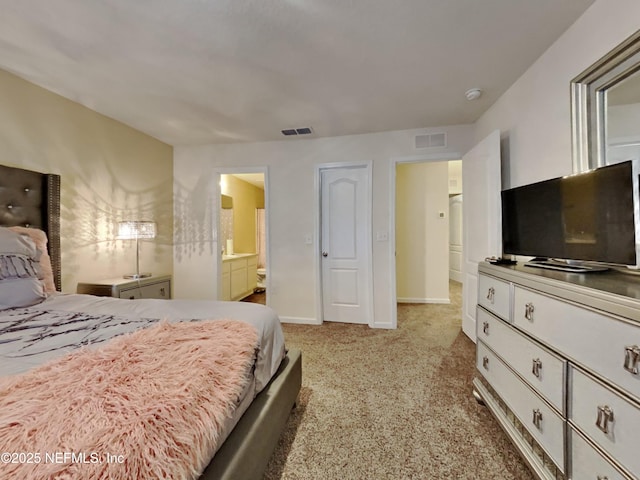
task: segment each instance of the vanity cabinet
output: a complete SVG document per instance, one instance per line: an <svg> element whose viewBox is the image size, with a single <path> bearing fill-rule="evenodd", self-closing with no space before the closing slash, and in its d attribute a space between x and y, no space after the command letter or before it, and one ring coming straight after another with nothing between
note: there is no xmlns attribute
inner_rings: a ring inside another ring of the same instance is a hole
<svg viewBox="0 0 640 480"><path fill-rule="evenodd" d="M240 300L253 293L257 285L257 254L236 254L235 255L223 256L221 282L222 280L222 300L229 300L233 301Z"/></svg>
<svg viewBox="0 0 640 480"><path fill-rule="evenodd" d="M640 474L640 457L636 449L640 434L640 276L615 271L580 274L544 270L523 266L500 266L480 264L477 315L477 376L474 382L475 390L522 454L538 478L552 480L581 479L638 479Z"/></svg>

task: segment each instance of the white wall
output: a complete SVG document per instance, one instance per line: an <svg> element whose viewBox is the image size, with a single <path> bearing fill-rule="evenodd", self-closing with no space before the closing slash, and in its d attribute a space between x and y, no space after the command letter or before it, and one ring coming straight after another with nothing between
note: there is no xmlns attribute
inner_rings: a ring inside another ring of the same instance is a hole
<svg viewBox="0 0 640 480"><path fill-rule="evenodd" d="M594 4L570 27L476 123L474 144L496 129L501 129L503 156L503 186L512 187L572 173L571 149L570 102L570 83L572 79L640 28L640 0L597 0Z"/></svg>
<svg viewBox="0 0 640 480"><path fill-rule="evenodd" d="M448 194L453 195L462 194L462 160L454 160L448 162Z"/></svg>
<svg viewBox="0 0 640 480"><path fill-rule="evenodd" d="M215 256L219 248L211 219L217 191L211 173L215 167L245 167L268 166L269 204L271 229L270 252L270 304L284 320L315 322L317 312L315 257L318 253L315 245L304 244L305 235L316 235L316 214L315 165L328 163L373 161L373 189L372 224L374 234L391 231L391 173L397 159L421 155L463 155L471 146L472 126L467 125L317 139L291 140L276 142L179 147L174 148L174 195L175 241L174 266L175 296L181 298L215 298L216 287ZM391 301L392 293L391 271L393 254L389 241L373 241L374 326L389 327L396 307ZM414 148L415 135L446 131L449 147L418 151Z"/></svg>
<svg viewBox="0 0 640 480"><path fill-rule="evenodd" d="M607 137L608 143L629 142L640 142L640 103L632 103L634 104L616 105L609 105L607 108ZM640 89L640 82L637 87Z"/></svg>
<svg viewBox="0 0 640 480"><path fill-rule="evenodd" d="M449 303L448 273L449 265L449 206L448 189L449 169L448 162L399 163L396 172L396 264L397 298L399 302L422 303ZM444 213L443 217L438 216L440 212Z"/></svg>

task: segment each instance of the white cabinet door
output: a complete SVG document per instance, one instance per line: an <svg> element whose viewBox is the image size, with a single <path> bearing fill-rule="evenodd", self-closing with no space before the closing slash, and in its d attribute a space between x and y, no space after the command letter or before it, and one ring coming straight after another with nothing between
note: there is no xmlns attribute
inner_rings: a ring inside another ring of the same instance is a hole
<svg viewBox="0 0 640 480"><path fill-rule="evenodd" d="M234 300L241 298L246 293L247 287L247 259L239 259L231 261L231 270L230 274L231 278L230 285L231 283L231 299Z"/></svg>
<svg viewBox="0 0 640 480"><path fill-rule="evenodd" d="M252 293L257 286L257 256L252 256L247 259L247 292Z"/></svg>

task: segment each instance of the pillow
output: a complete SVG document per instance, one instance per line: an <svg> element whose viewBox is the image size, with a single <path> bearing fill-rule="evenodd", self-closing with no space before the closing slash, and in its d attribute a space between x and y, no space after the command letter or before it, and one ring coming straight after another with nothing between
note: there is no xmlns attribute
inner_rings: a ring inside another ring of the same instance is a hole
<svg viewBox="0 0 640 480"><path fill-rule="evenodd" d="M39 278L43 282L44 292L48 295L56 292L56 289L51 261L47 247L48 240L45 232L40 229L15 226L17 227L9 227L9 230L29 237L34 243L40 255L39 261L40 267L40 274Z"/></svg>
<svg viewBox="0 0 640 480"><path fill-rule="evenodd" d="M38 277L40 268L39 264L40 254L35 244L31 238L13 231L7 228L0 227L0 310L11 308L30 306L42 302L46 297L42 283Z"/></svg>

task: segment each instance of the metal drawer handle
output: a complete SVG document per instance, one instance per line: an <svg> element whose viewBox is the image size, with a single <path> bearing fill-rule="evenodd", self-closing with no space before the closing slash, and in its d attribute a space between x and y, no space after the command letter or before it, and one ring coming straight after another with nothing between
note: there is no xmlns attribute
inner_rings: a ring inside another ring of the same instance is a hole
<svg viewBox="0 0 640 480"><path fill-rule="evenodd" d="M494 302L495 295L495 291L494 287L490 287L488 290L487 297L486 297L491 303L492 305Z"/></svg>
<svg viewBox="0 0 640 480"><path fill-rule="evenodd" d="M597 478L597 480L609 480L607 476L602 476L598 475Z"/></svg>
<svg viewBox="0 0 640 480"><path fill-rule="evenodd" d="M165 289L166 288L162 287L160 289L160 295L164 297L166 295L165 293Z"/></svg>
<svg viewBox="0 0 640 480"><path fill-rule="evenodd" d="M489 358L486 356L484 356L482 362L483 366L487 371L489 368Z"/></svg>
<svg viewBox="0 0 640 480"><path fill-rule="evenodd" d="M541 430L542 421L543 417L542 412L538 409L537 408L533 410L533 416L532 420L534 425L540 430Z"/></svg>
<svg viewBox="0 0 640 480"><path fill-rule="evenodd" d="M483 324L483 333L486 335L490 334L489 333L489 323L486 321L484 321Z"/></svg>
<svg viewBox="0 0 640 480"><path fill-rule="evenodd" d="M533 317L534 307L533 303L530 302L525 305L525 318L530 321L533 321Z"/></svg>
<svg viewBox="0 0 640 480"><path fill-rule="evenodd" d="M614 416L613 411L610 407L605 405L606 406L597 406L598 410L597 419L595 424L603 433L608 434L609 432L609 422L612 422L614 420Z"/></svg>
<svg viewBox="0 0 640 480"><path fill-rule="evenodd" d="M625 355L624 368L631 373L637 375L638 373L638 364L640 360L640 347L636 345L625 347Z"/></svg>
<svg viewBox="0 0 640 480"><path fill-rule="evenodd" d="M532 364L532 374L538 378L540 378L541 374L542 364L541 360L538 357L537 359L533 359Z"/></svg>

